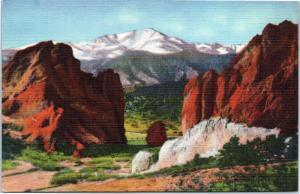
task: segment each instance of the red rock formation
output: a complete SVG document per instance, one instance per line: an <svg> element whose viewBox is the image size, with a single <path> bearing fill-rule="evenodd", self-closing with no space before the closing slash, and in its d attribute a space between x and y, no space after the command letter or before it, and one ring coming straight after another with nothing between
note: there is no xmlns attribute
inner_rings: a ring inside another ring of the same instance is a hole
<svg viewBox="0 0 300 194"><path fill-rule="evenodd" d="M236 122L244 122L250 125L271 128L278 127L283 129L283 133L292 133L297 132L298 108L298 26L288 21L284 21L278 25L268 24L263 31L262 35L256 35L249 43L233 60L229 68L217 75L211 71L190 80L185 87L184 97L185 96L182 113L182 131L184 132L191 127L200 121L212 116L218 116L227 117ZM204 93L206 98L202 97Z"/></svg>
<svg viewBox="0 0 300 194"><path fill-rule="evenodd" d="M75 146L74 155L79 156L82 149L87 145L91 143L101 144L106 142L107 144L114 143L121 144L126 143L126 138L124 134L124 103L122 86L118 75L111 70L107 70L94 77L90 74L85 73L80 70L80 62L73 57L71 47L60 43L54 45L51 41L47 42L42 42L34 46L29 47L16 53L13 59L3 66L3 112L7 120L23 125L22 135L27 136L26 141L31 142L39 138L43 139L45 150L49 152L53 151L58 143L63 139Z"/></svg>
<svg viewBox="0 0 300 194"><path fill-rule="evenodd" d="M192 78L185 87L184 94L185 99L189 99L184 101L182 113L182 129L183 133L188 129L192 127L201 120L207 119L212 115L214 106L213 105L214 100L216 93L216 87L217 73L213 70L209 70L201 76Z"/></svg>
<svg viewBox="0 0 300 194"><path fill-rule="evenodd" d="M161 121L157 121L157 122L152 123L147 132L147 135L146 140L148 145L151 146L159 146L163 144L167 139L166 130L165 126Z"/></svg>

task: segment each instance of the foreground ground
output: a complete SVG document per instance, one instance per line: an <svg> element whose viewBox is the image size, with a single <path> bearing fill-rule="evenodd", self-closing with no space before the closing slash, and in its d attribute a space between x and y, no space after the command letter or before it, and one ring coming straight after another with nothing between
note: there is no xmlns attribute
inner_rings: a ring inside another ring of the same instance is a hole
<svg viewBox="0 0 300 194"><path fill-rule="evenodd" d="M235 166L221 169L219 168L215 168L201 169L189 171L171 171L174 173L163 173L159 172L156 174L130 176L130 167L127 162L120 162L121 168L114 170L107 171L104 173L111 174L120 175L122 176L111 177L107 179L98 181L89 181L85 180L77 183L68 183L60 186L51 184L51 181L56 172L39 170L29 164L29 163L24 162L16 168L17 169L5 171L2 178L3 184L3 191L10 192L34 191L47 192L69 192L74 191L79 192L83 191L87 192L116 191L120 192L129 191L218 191L218 187L222 186L222 191L226 191L226 185L222 184L227 182L231 179L237 183L241 180L249 179L249 181L255 181L256 179L252 176L257 176L266 180L273 178L280 179L276 173L276 170L281 169L285 171L293 170L298 171L297 162L284 162L268 164ZM88 162L93 160L90 158L81 158L83 165L79 166L75 166L70 162L64 162L65 167L78 171L88 166ZM258 183L250 183L254 185L259 184L263 187L265 183L260 182ZM286 178L290 178L297 181L297 177L283 177ZM268 186L272 186L273 182L267 182ZM291 185L291 191L296 185ZM244 191L240 187L240 191ZM267 192L269 188L265 188Z"/></svg>
<svg viewBox="0 0 300 194"><path fill-rule="evenodd" d="M223 148L219 157L202 158L196 157L191 161L184 165L175 166L155 172L144 174L131 174L131 163L134 156L139 151L144 150L153 153L155 157L151 158L151 163L156 161L160 147L148 147L142 135L137 132L127 132L128 145L92 145L84 150L81 158L75 158L67 154L56 152L49 155L39 149L39 144L29 146L20 141L15 140L4 134L2 137L2 142L5 147L2 154L3 159L2 168L2 187L4 192L21 192L30 191L53 192L64 192L72 191L76 192L85 191L89 192L112 191L229 191L296 191L298 188L298 169L297 154L293 153L294 157L286 158L274 157L276 152L281 153L280 149L285 147L278 143L286 140L283 138L269 138L268 141L263 142L256 140L245 145L241 145L236 137L231 139ZM253 150L260 147L264 150ZM293 151L297 151L296 147L291 149Z"/></svg>

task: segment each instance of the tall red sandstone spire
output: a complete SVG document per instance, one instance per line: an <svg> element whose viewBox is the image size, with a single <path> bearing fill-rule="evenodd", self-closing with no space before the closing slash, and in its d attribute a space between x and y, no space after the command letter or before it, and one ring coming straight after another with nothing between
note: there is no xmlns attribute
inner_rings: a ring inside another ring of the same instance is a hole
<svg viewBox="0 0 300 194"><path fill-rule="evenodd" d="M231 118L235 122L242 122L256 126L262 126L268 128L278 127L283 129L283 133L293 133L297 131L298 109L298 25L292 23L288 21L284 21L278 25L268 24L264 29L261 35L256 35L249 43L232 61L230 67L222 72L218 75L213 71L209 71L196 78L191 79L185 87L184 96L184 101L182 113L182 131L184 132L200 121L208 118L212 116L219 116Z"/></svg>

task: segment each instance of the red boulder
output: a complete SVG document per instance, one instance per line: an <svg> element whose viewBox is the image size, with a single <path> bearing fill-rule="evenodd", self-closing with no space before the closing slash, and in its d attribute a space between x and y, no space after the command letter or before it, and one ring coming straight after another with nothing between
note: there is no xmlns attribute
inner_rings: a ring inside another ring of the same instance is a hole
<svg viewBox="0 0 300 194"><path fill-rule="evenodd" d="M166 130L164 123L160 122L162 121L159 121L152 123L147 132L147 135L146 140L148 145L151 146L159 146L163 144L167 139Z"/></svg>

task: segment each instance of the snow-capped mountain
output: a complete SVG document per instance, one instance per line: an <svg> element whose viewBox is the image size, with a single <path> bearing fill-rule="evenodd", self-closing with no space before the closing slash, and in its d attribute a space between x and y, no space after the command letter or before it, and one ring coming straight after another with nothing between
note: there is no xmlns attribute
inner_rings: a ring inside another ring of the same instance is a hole
<svg viewBox="0 0 300 194"><path fill-rule="evenodd" d="M89 60L94 59L108 58L112 58L120 56L125 52L129 50L134 51L144 51L155 54L167 54L176 53L187 49L196 50L203 53L212 54L234 54L238 52L242 49L244 45L234 45L224 46L218 43L212 44L194 44L186 42L180 39L175 37L171 37L164 34L151 28L148 29L136 30L129 32L122 33L102 36L92 41L86 42L75 43L69 42L68 44L72 46L75 56L79 59Z"/></svg>
<svg viewBox="0 0 300 194"><path fill-rule="evenodd" d="M228 54L233 53L231 54L237 53L243 49L245 45L240 44L234 45L227 45L225 46L217 43L213 44L201 43L203 44L195 44L196 47L198 51L209 54Z"/></svg>
<svg viewBox="0 0 300 194"><path fill-rule="evenodd" d="M149 85L165 82L187 79L211 68L218 70L222 70L230 61L233 56L242 49L243 45L236 45L224 46L220 44L195 44L187 42L178 38L169 36L151 28L147 29L137 30L123 33L102 36L90 41L82 42L65 42L72 47L74 56L81 61L81 70L97 75L102 69L112 68L120 74L121 80L124 86L130 86L138 84ZM19 48L3 50L3 56L2 60L8 60Z"/></svg>

